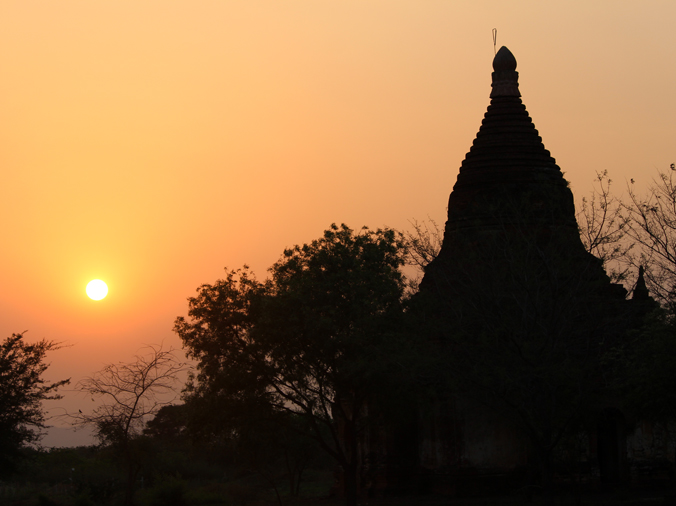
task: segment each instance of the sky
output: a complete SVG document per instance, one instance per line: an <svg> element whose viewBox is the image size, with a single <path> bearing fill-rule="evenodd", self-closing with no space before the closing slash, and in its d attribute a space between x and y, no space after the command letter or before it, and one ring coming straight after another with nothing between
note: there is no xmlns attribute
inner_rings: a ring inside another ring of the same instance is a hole
<svg viewBox="0 0 676 506"><path fill-rule="evenodd" d="M631 177L639 189L676 160L676 44L672 41L676 2L651 0L484 1L480 0L156 0L3 0L0 4L0 231L0 338L28 330L26 340L50 339L67 345L49 356L48 379L72 378L73 384L111 362L130 361L143 345L160 344L180 350L182 344L172 330L175 317L187 314L187 300L200 285L223 277L225 269L249 265L261 279L286 247L312 241L334 222L358 227L410 229L410 221L430 218L443 225L448 196L488 105L494 49L492 29L497 27L497 48L505 44L517 58L522 98L544 141L569 181L577 200L591 191L596 172L608 170L618 195ZM49 403L50 415L92 406L70 386L63 400ZM85 294L86 283L97 277L107 282L111 292L103 301L91 301Z"/></svg>

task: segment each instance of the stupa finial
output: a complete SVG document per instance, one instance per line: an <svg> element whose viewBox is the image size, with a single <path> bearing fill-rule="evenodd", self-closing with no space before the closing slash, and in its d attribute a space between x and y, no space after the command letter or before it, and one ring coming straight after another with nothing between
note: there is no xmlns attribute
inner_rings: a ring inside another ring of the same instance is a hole
<svg viewBox="0 0 676 506"><path fill-rule="evenodd" d="M633 291L632 300L647 300L651 299L645 280L644 275L645 270L643 266L639 266L637 281Z"/></svg>
<svg viewBox="0 0 676 506"><path fill-rule="evenodd" d="M507 47L502 46L495 56L493 61L492 86L491 98L502 96L510 96L521 97L518 87L518 72L515 71L517 64L515 57Z"/></svg>

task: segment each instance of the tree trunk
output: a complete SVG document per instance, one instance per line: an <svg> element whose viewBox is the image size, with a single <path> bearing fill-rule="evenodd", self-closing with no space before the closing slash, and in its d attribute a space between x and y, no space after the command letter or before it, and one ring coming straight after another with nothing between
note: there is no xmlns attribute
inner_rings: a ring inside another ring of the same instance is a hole
<svg viewBox="0 0 676 506"><path fill-rule="evenodd" d="M358 445L356 425L354 419L345 419L344 424L343 431L345 454L346 459L343 464L344 480L344 493L347 506L356 506L357 502L358 482Z"/></svg>
<svg viewBox="0 0 676 506"><path fill-rule="evenodd" d="M357 466L355 462L351 462L343 467L344 477L344 493L346 506L356 506L357 502L357 491L358 487L357 472Z"/></svg>
<svg viewBox="0 0 676 506"><path fill-rule="evenodd" d="M552 478L551 463L551 453L547 451L542 450L538 451L540 467L541 481L544 504L551 505L554 503Z"/></svg>
<svg viewBox="0 0 676 506"><path fill-rule="evenodd" d="M124 504L126 506L132 506L133 504L134 493L135 485L135 481L137 473L133 464L130 464L128 469L127 478L127 482L125 491Z"/></svg>
<svg viewBox="0 0 676 506"><path fill-rule="evenodd" d="M289 494L292 498L293 497L297 496L296 491L296 479L295 481L296 476L294 471L290 471L288 474L289 484Z"/></svg>
<svg viewBox="0 0 676 506"><path fill-rule="evenodd" d="M296 483L296 489L294 495L297 497L301 496L300 495L300 491L302 475L304 471L304 465L303 467L299 467L297 474Z"/></svg>
<svg viewBox="0 0 676 506"><path fill-rule="evenodd" d="M136 478L141 470L141 465L135 462L132 454L127 447L125 450L125 459L127 463L127 481L125 489L124 504L126 506L132 506L134 503L134 496L136 484Z"/></svg>

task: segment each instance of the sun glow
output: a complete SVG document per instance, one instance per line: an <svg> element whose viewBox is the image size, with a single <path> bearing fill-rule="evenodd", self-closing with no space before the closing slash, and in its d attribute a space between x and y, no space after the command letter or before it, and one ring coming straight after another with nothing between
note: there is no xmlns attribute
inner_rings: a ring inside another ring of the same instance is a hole
<svg viewBox="0 0 676 506"><path fill-rule="evenodd" d="M96 279L89 282L86 288L86 292L89 297L94 300L100 300L105 298L108 292L108 288L105 282L98 279Z"/></svg>

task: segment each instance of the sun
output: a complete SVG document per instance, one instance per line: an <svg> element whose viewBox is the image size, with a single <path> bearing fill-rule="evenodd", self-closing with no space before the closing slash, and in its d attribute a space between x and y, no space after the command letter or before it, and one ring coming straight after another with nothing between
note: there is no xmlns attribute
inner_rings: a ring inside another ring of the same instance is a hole
<svg viewBox="0 0 676 506"><path fill-rule="evenodd" d="M86 292L89 297L94 300L100 300L105 298L108 292L108 288L105 282L98 279L96 279L89 282L86 288Z"/></svg>

